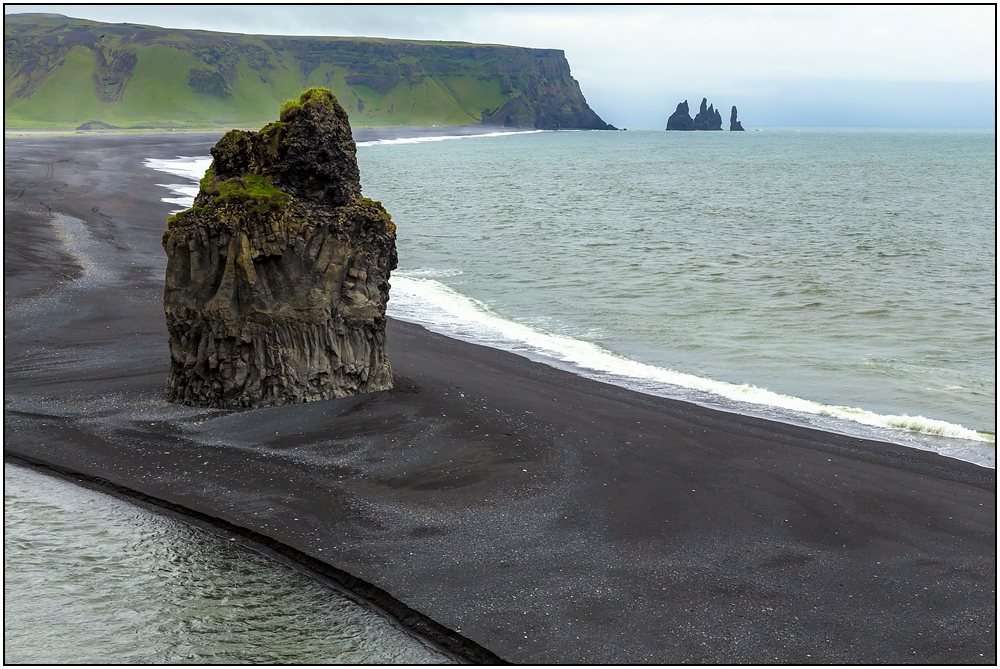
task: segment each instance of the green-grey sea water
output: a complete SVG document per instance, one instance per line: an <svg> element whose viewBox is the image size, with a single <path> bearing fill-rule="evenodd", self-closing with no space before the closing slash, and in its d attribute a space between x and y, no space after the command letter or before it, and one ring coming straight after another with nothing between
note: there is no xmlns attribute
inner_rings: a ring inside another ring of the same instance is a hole
<svg viewBox="0 0 1000 669"><path fill-rule="evenodd" d="M995 132L978 130L782 129L742 133L548 132L451 140L360 143L358 153L365 195L382 201L397 222L400 267L393 275L389 313L461 337L512 350L640 390L688 399L732 410L931 449L995 467L996 395L996 203Z"/></svg>
<svg viewBox="0 0 1000 669"><path fill-rule="evenodd" d="M258 553L106 495L6 463L4 467L4 664L328 664L339 663L414 664L447 662L447 658L400 631L383 618L303 574Z"/></svg>

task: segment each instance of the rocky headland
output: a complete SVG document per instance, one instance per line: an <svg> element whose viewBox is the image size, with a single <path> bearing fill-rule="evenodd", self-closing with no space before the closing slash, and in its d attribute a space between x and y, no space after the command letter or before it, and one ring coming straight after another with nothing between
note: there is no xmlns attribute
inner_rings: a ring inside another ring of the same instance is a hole
<svg viewBox="0 0 1000 669"><path fill-rule="evenodd" d="M385 317L390 271L396 267L395 226L381 204L362 197L355 145L346 113L328 89L311 89L283 106L279 120L255 132L232 129L211 150L213 160L191 209L170 217L162 242L167 255L164 306L168 328L171 363L167 385L168 400L190 405L223 408L248 408L312 401L390 389L393 381L386 353Z"/></svg>
<svg viewBox="0 0 1000 669"><path fill-rule="evenodd" d="M317 84L332 90L358 127L441 126L483 125L546 129L613 129L588 104L562 50L457 42L431 42L355 37L252 35L169 28L125 23L105 23L51 14L34 13L4 15L5 128L75 128L82 123L101 123L117 127L206 128L259 127L273 118L273 110L291 92ZM80 85L62 86L61 81L75 81Z"/></svg>

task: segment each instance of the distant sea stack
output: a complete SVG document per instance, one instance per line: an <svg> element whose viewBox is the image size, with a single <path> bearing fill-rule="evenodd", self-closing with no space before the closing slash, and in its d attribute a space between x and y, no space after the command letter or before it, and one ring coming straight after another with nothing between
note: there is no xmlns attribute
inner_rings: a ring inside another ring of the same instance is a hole
<svg viewBox="0 0 1000 669"><path fill-rule="evenodd" d="M74 128L86 122L122 127L205 128L259 127L273 118L273 110L284 100L313 85L330 89L350 114L354 126L486 125L546 129L612 129L587 103L562 50L450 42L429 42L353 37L311 37L234 34L120 23L110 24L50 14L7 14L4 18L4 120L6 128Z"/></svg>
<svg viewBox="0 0 1000 669"><path fill-rule="evenodd" d="M745 131L741 123L737 118L737 107L733 106L731 111L730 126L730 131Z"/></svg>
<svg viewBox="0 0 1000 669"><path fill-rule="evenodd" d="M395 225L380 203L362 197L355 147L347 114L328 89L311 89L281 107L280 120L254 132L232 129L211 149L213 160L191 209L171 217L162 239L167 258L164 298L171 360L166 390L169 401L196 406L234 409L290 404L390 389L393 381L386 352L385 317L390 273L397 265Z"/></svg>
<svg viewBox="0 0 1000 669"><path fill-rule="evenodd" d="M666 130L676 130L687 131L695 129L693 120L690 116L688 102L686 100L678 104L675 111L668 119Z"/></svg>
<svg viewBox="0 0 1000 669"><path fill-rule="evenodd" d="M703 98L701 103L699 112L695 117L693 121L695 130L722 131L722 118L720 113L711 105L707 105L707 98Z"/></svg>
<svg viewBox="0 0 1000 669"><path fill-rule="evenodd" d="M668 118L666 130L674 130L689 131L693 130L710 131L722 131L722 117L720 112L707 102L707 98L703 98L698 113L692 120L687 100L678 104L674 113ZM734 105L731 117L730 130L743 130L742 126L736 119L736 108Z"/></svg>

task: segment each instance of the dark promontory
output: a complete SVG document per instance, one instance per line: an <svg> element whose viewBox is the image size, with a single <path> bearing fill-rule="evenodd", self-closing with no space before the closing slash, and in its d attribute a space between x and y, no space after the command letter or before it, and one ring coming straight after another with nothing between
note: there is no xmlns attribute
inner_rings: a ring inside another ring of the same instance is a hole
<svg viewBox="0 0 1000 669"><path fill-rule="evenodd" d="M230 408L269 406L333 398L392 388L392 377L386 353L385 317L390 271L396 267L395 226L381 204L362 197L355 149L347 114L328 89L311 89L283 106L279 120L255 132L231 130L210 150L214 159L191 209L171 217L162 242L167 255L164 307L168 326L171 363L167 387L168 400L196 406Z"/></svg>
<svg viewBox="0 0 1000 669"><path fill-rule="evenodd" d="M730 131L744 131L741 122L737 118L737 108L734 104L731 111L730 124Z"/></svg>

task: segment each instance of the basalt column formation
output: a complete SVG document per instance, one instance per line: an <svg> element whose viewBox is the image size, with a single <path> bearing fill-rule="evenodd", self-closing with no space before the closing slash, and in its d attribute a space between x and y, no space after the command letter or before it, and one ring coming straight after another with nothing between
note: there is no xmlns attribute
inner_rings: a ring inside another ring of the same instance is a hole
<svg viewBox="0 0 1000 669"><path fill-rule="evenodd" d="M347 115L329 90L312 88L282 107L280 119L256 132L231 130L211 149L213 160L191 209L170 217L162 242L168 258L164 298L171 359L166 393L170 401L203 407L250 408L320 400L392 388L392 376L386 352L385 315L391 269L396 268L395 226L381 204L362 197L355 148Z"/></svg>

